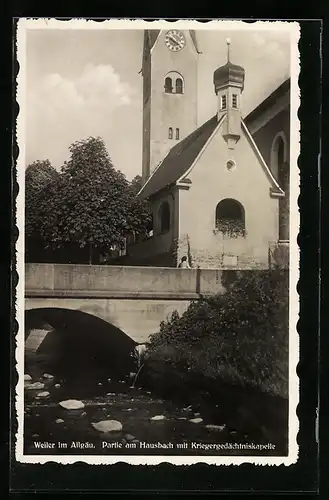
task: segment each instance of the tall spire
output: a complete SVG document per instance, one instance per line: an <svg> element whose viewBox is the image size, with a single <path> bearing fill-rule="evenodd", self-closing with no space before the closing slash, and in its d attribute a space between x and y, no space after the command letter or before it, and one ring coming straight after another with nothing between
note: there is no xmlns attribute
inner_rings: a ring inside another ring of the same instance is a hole
<svg viewBox="0 0 329 500"><path fill-rule="evenodd" d="M215 88L216 95L220 89L229 85L233 85L241 87L241 91L243 91L244 83L245 72L243 67L233 64L230 60L230 49L231 41L228 37L226 40L227 48L227 61L225 65L220 67L215 70L213 79Z"/></svg>
<svg viewBox="0 0 329 500"><path fill-rule="evenodd" d="M231 42L230 38L228 38L226 39L227 49L227 63L230 63L230 46Z"/></svg>

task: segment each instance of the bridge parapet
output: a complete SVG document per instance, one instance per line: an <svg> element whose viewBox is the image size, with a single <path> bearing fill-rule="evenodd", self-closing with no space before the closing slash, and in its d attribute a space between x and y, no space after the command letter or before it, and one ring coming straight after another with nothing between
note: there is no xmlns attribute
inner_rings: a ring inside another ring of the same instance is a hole
<svg viewBox="0 0 329 500"><path fill-rule="evenodd" d="M172 298L185 300L197 298L203 295L225 292L222 282L222 271L214 269L179 269L173 268L120 266L56 264L48 264L28 263L25 267L25 290L27 296L35 296L52 297L57 296L70 297L133 298Z"/></svg>

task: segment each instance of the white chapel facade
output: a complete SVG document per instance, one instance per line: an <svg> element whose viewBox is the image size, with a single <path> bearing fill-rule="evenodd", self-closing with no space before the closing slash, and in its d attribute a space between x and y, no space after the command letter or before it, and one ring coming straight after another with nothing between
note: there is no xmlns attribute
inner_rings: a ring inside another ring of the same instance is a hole
<svg viewBox="0 0 329 500"><path fill-rule="evenodd" d="M219 68L214 68L213 79L207 90L215 92L217 99L217 106L212 117L199 127L197 122L198 60L200 56L195 31L166 30L146 30L144 34L143 73L143 157L142 172L143 186L138 196L151 202L153 216L153 236L127 247L127 253L133 265L177 266L182 256L187 256L192 267L247 269L268 268L271 251L287 243L287 230L283 231L280 225L289 223L280 213L288 185L280 186L280 179L265 161L241 114L241 98L244 90L245 74L244 68L231 62L228 48L228 57ZM284 232L286 241L280 243L280 237Z"/></svg>

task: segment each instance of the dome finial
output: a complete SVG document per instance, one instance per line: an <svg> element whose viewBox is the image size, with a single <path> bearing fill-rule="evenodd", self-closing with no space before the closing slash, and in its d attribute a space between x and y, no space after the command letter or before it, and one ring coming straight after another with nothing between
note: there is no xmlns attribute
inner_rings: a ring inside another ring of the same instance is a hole
<svg viewBox="0 0 329 500"><path fill-rule="evenodd" d="M228 38L226 39L227 49L227 62L230 62L230 46L231 42L230 38Z"/></svg>

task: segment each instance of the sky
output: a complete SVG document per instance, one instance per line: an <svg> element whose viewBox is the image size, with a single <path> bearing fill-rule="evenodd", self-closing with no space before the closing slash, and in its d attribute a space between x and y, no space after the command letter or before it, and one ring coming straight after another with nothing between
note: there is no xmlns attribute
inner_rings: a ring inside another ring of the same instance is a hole
<svg viewBox="0 0 329 500"><path fill-rule="evenodd" d="M114 166L121 171L130 179L141 172L142 150L142 77L139 73L141 69L143 40L143 30L139 29L50 29L27 29L26 37L26 166L36 160L49 159L54 167L59 170L64 161L69 159L69 146L74 142L93 136L100 136L104 140ZM217 102L213 85L213 71L226 62L226 37L231 39L231 61L245 68L245 88L243 94L243 117L252 110L290 75L290 31L286 30L272 30L269 22L269 29L256 30L252 24L248 30L198 30L196 34L200 51L198 73L198 122L199 126L216 112Z"/></svg>

